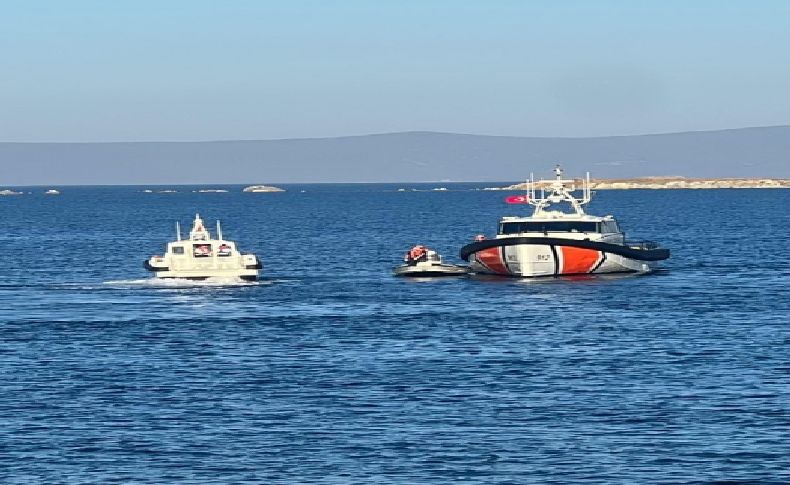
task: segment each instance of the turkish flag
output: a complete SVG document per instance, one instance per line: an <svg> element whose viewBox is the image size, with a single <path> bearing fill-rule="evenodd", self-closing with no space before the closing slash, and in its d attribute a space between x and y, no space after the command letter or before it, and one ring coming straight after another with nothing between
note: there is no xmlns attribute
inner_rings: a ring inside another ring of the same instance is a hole
<svg viewBox="0 0 790 485"><path fill-rule="evenodd" d="M526 195L517 195L515 196L510 196L505 198L505 202L509 204L524 204L529 203L529 197Z"/></svg>

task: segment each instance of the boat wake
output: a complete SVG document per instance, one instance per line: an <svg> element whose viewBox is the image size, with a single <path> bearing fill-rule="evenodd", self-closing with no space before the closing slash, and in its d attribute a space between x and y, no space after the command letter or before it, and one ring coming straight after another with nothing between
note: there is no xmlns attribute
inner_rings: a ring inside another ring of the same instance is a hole
<svg viewBox="0 0 790 485"><path fill-rule="evenodd" d="M246 281L236 277L212 277L204 280L194 280L175 278L150 278L123 280L116 280L103 282L104 285L119 287L136 287L159 288L184 288L207 287L224 287L247 286L256 286L269 284L272 282L264 281Z"/></svg>

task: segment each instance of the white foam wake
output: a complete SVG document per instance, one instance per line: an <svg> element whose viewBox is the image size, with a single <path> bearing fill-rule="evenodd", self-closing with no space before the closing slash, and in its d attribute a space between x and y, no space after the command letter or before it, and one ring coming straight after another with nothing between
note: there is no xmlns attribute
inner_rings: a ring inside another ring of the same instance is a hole
<svg viewBox="0 0 790 485"><path fill-rule="evenodd" d="M236 277L212 277L204 280L194 280L175 278L152 278L121 280L116 280L103 282L104 285L124 287L141 287L164 288L181 288L204 287L250 286L265 284L265 282L259 281L246 281Z"/></svg>

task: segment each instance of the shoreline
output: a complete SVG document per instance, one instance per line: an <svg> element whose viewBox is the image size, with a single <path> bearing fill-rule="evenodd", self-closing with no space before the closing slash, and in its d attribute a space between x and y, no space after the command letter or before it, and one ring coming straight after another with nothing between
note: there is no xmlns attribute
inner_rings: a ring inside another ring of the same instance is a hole
<svg viewBox="0 0 790 485"><path fill-rule="evenodd" d="M677 176L671 177L644 177L628 179L591 179L589 187L593 190L666 189L704 189L763 188L790 188L790 179L760 178L688 178ZM503 191L521 191L526 190L529 184L525 182L502 187L487 187L482 190ZM548 186L551 182L536 182L535 187L539 189ZM579 177L573 180L580 186L583 181Z"/></svg>
<svg viewBox="0 0 790 485"><path fill-rule="evenodd" d="M368 182L350 183L346 182L288 183L271 186L239 184L125 184L107 185L103 184L89 185L55 185L55 187L84 188L96 187L113 188L141 188L140 192L151 193L201 192L239 192L253 193L257 192L270 193L285 192L302 186L319 185L323 186L336 185L379 185L396 186L398 192L451 191L459 190L452 187L457 184L472 184L479 185L498 182L458 182L445 180L440 182ZM633 178L591 179L590 188L594 190L666 189L753 189L790 188L790 178L689 178L677 176L667 177L641 177ZM59 191L52 189L53 185L34 185L4 186L0 185L0 196L31 195L48 189L49 195ZM522 182L509 185L467 188L461 190L484 191L527 191L528 182ZM547 187L551 181L543 182L535 181L536 190ZM582 183L582 178L572 178L579 188Z"/></svg>

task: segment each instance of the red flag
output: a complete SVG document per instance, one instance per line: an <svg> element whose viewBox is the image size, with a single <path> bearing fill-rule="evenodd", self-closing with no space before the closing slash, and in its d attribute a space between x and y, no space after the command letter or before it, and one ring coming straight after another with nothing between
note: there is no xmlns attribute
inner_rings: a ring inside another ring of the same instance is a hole
<svg viewBox="0 0 790 485"><path fill-rule="evenodd" d="M511 204L524 204L529 203L529 197L526 195L517 195L515 196L509 196L505 198L506 203Z"/></svg>

